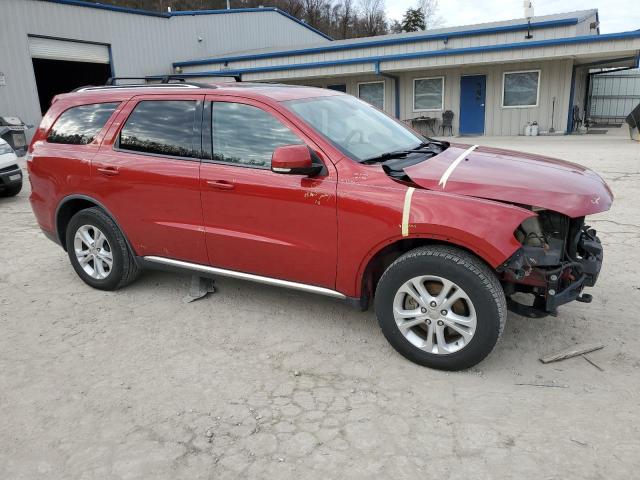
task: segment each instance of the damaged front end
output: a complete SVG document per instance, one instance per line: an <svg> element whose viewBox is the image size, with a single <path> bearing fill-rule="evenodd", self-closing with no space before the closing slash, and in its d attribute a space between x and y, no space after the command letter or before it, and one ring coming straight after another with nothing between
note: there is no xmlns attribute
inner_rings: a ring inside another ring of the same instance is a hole
<svg viewBox="0 0 640 480"><path fill-rule="evenodd" d="M573 218L548 210L539 210L537 216L529 218L519 226L515 233L516 238L522 243L522 247L498 268L505 292L509 310L520 315L535 318L556 314L559 306L574 300L586 303L591 302L592 296L582 293L584 288L594 286L601 268L603 257L603 249L595 231L585 224L585 217Z"/></svg>

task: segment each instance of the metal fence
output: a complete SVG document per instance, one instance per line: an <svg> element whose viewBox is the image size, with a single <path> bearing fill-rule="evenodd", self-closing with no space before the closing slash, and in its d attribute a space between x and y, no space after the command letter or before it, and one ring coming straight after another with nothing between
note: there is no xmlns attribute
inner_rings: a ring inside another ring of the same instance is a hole
<svg viewBox="0 0 640 480"><path fill-rule="evenodd" d="M615 124L622 124L629 113L640 103L640 69L628 70L594 74L590 84L589 109L589 116L592 123Z"/></svg>

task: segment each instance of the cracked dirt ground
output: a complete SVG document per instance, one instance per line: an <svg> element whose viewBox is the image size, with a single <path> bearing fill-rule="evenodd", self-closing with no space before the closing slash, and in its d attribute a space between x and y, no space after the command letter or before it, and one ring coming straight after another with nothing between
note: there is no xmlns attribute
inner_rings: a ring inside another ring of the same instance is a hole
<svg viewBox="0 0 640 480"><path fill-rule="evenodd" d="M397 355L382 337L372 312L360 313L335 300L227 279L217 280L218 293L192 304L183 303L190 279L176 274L149 272L128 289L108 294L86 287L73 272L63 251L39 233L28 203L28 186L17 198L0 201L0 479L63 479L390 478L492 479L499 478L578 479L636 478L640 469L640 249L640 145L622 136L609 135L544 138L478 138L465 141L552 155L593 167L609 182L617 198L611 211L591 218L605 245L605 264L591 305L575 303L562 307L558 318L531 320L509 315L504 337L490 357L473 370L449 374L416 366ZM579 358L542 366L538 357L583 342L603 342L606 348L589 356L604 372Z"/></svg>

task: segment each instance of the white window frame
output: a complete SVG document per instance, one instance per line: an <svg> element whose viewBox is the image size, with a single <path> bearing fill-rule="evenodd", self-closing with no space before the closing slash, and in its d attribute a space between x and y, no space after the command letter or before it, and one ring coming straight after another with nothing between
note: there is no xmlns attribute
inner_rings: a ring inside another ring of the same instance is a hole
<svg viewBox="0 0 640 480"><path fill-rule="evenodd" d="M384 80L379 80L381 81L376 81L358 82L357 85L357 97L360 99L364 101L360 96L360 87L361 85L372 84L382 84L383 86L383 103L382 110L384 110L386 105L386 85ZM376 107L374 106L374 108L378 108Z"/></svg>
<svg viewBox="0 0 640 480"><path fill-rule="evenodd" d="M445 76L435 76L433 77L422 77L413 79L413 112L419 112L440 111L444 111L445 83ZM417 109L415 104L416 100L415 89L416 81L423 80L430 80L432 79L441 79L442 83L441 108L432 109Z"/></svg>
<svg viewBox="0 0 640 480"><path fill-rule="evenodd" d="M541 69L534 69L531 70L507 71L503 72L502 83L502 95L501 104L502 108L509 109L535 108L539 107L540 92L541 76ZM522 105L506 106L504 102L506 74L529 73L534 73L534 72L538 73L537 91L536 96L536 101L535 105Z"/></svg>

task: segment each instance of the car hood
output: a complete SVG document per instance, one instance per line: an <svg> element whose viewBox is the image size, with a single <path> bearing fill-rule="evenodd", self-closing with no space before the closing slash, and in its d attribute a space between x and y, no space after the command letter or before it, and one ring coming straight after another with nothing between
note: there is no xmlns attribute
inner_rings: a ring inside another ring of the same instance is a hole
<svg viewBox="0 0 640 480"><path fill-rule="evenodd" d="M448 149L430 159L403 169L414 183L426 189L544 208L562 213L571 217L579 217L608 210L613 200L612 192L600 176L591 170L576 164L548 157L486 147L477 147L466 156L450 173L444 184L441 180L447 169L471 146L456 144L452 144Z"/></svg>

